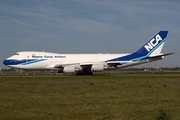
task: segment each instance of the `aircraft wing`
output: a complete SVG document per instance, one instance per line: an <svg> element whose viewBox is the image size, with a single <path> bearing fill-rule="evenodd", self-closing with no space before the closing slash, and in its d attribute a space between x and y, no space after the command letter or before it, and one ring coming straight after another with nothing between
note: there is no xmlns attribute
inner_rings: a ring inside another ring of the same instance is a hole
<svg viewBox="0 0 180 120"><path fill-rule="evenodd" d="M95 62L83 63L79 63L65 64L58 64L52 65L55 67L53 68L58 68L61 72L63 71L64 73L64 71L68 73L69 71L69 73L74 71L78 72L79 71L83 71L91 73L89 72L92 71L103 71L105 66L104 66L106 63L102 61L103 62Z"/></svg>
<svg viewBox="0 0 180 120"><path fill-rule="evenodd" d="M79 63L65 64L56 64L55 63L54 68L59 68L67 66L76 65L78 65L82 67L87 66L92 66L94 64L103 64L105 62L90 62L86 63Z"/></svg>

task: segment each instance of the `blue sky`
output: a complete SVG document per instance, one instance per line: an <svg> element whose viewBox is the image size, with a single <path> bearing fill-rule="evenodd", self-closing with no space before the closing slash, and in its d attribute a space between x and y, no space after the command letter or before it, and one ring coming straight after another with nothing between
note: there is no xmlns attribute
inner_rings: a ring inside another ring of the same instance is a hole
<svg viewBox="0 0 180 120"><path fill-rule="evenodd" d="M0 68L7 68L2 64L3 60L19 51L42 51L60 53L131 53L136 51L160 30L168 30L169 32L167 39L163 48L163 53L176 52L175 55L168 56L163 60L138 66L136 67L180 67L179 63L180 55L179 51L180 39L180 1L176 0L152 0L150 1L142 0L78 0L8 0L1 0L0 3Z"/></svg>

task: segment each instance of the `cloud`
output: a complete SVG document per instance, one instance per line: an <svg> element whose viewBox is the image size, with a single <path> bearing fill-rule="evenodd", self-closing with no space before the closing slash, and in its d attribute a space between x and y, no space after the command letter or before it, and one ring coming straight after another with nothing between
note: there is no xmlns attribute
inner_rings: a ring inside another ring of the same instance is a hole
<svg viewBox="0 0 180 120"><path fill-rule="evenodd" d="M11 18L11 19L20 24L23 25L34 28L37 28L33 26L24 22L18 20L14 18Z"/></svg>

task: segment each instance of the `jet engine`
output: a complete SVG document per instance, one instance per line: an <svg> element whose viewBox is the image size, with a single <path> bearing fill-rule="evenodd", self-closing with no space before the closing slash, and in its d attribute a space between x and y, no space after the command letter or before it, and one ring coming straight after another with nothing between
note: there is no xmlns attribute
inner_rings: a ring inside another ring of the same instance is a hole
<svg viewBox="0 0 180 120"><path fill-rule="evenodd" d="M76 72L76 70L74 66L65 66L63 70L63 73L72 73Z"/></svg>
<svg viewBox="0 0 180 120"><path fill-rule="evenodd" d="M104 69L104 65L102 64L93 64L91 68L91 71L103 71Z"/></svg>

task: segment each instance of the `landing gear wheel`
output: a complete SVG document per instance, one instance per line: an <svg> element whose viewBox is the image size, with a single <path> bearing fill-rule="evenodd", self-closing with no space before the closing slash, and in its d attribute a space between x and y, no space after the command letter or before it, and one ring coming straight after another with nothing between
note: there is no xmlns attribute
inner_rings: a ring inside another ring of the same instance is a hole
<svg viewBox="0 0 180 120"><path fill-rule="evenodd" d="M75 74L77 75L83 75L83 74L79 72L77 73Z"/></svg>
<svg viewBox="0 0 180 120"><path fill-rule="evenodd" d="M21 72L21 76L24 76L26 74L22 73Z"/></svg>
<svg viewBox="0 0 180 120"><path fill-rule="evenodd" d="M88 76L89 75L93 75L93 72L89 72Z"/></svg>
<svg viewBox="0 0 180 120"><path fill-rule="evenodd" d="M91 72L80 72L76 73L76 75L93 75L93 73Z"/></svg>

